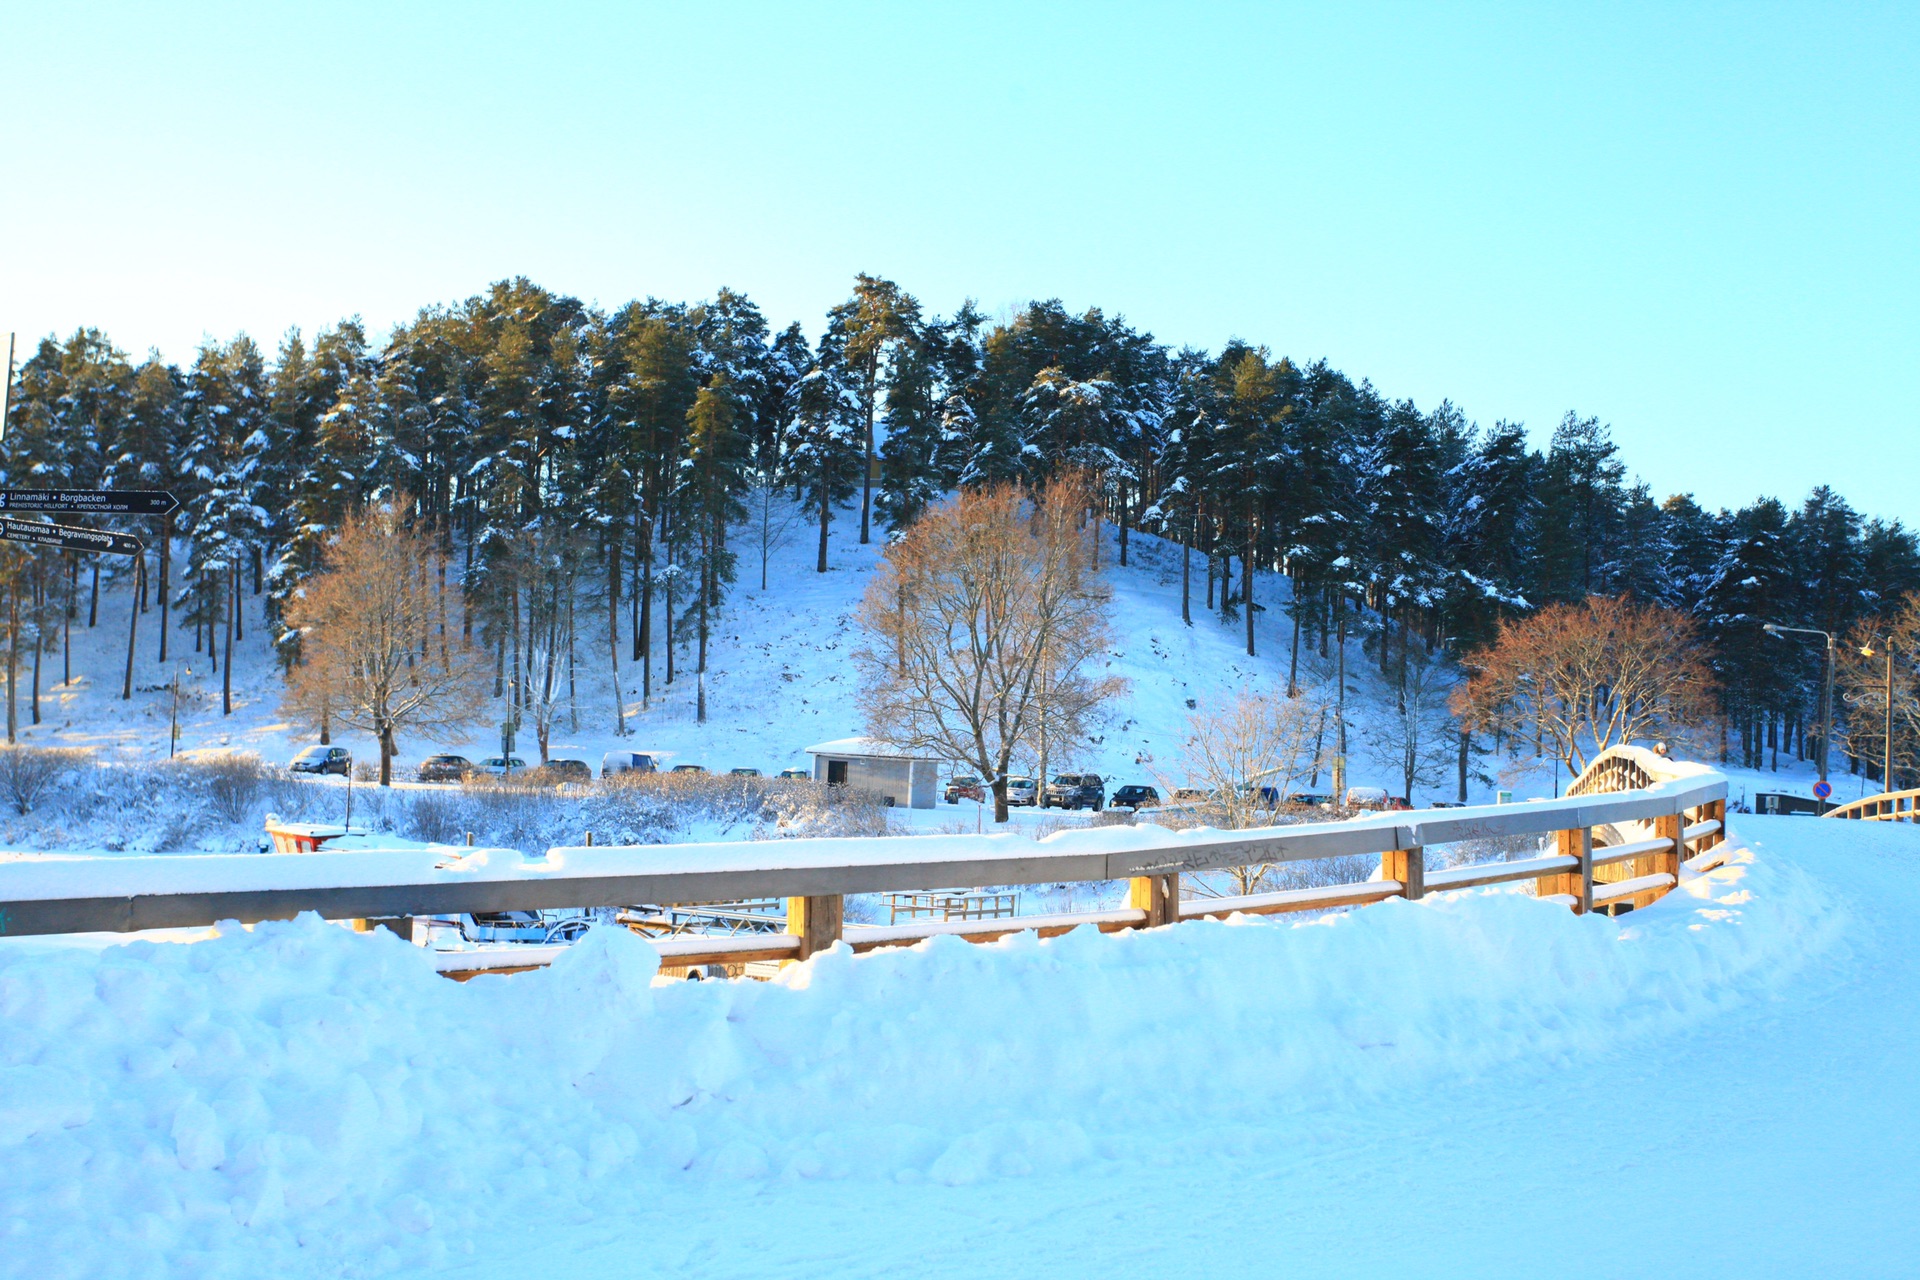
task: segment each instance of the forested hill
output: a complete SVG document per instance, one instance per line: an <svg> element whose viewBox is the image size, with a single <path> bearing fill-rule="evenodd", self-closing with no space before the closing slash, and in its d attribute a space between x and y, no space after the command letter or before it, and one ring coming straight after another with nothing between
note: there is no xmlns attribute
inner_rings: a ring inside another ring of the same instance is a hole
<svg viewBox="0 0 1920 1280"><path fill-rule="evenodd" d="M1245 565L1283 571L1295 586L1288 608L1310 641L1338 615L1352 628L1407 627L1458 652L1489 637L1502 615L1593 593L1627 593L1691 612L1712 640L1732 726L1747 744L1804 720L1816 694L1817 654L1763 638L1765 620L1842 629L1920 584L1920 549L1900 524L1865 519L1824 487L1791 508L1768 496L1738 511L1710 511L1632 480L1604 425L1569 412L1540 452L1517 423L1473 424L1450 402L1424 411L1322 363L1299 364L1236 340L1216 352L1170 349L1116 316L1037 301L1001 325L965 305L952 317L931 316L895 284L863 275L812 342L797 323L776 331L749 298L730 290L693 305L646 299L606 313L517 278L461 303L430 307L377 342L353 319L306 339L291 331L270 354L245 335L204 345L189 368L131 360L96 329L42 341L15 378L3 453L7 485L169 488L185 505L145 568L176 628L219 628L239 583L266 594L268 619L314 569L343 512L372 498L403 494L444 531L462 566L467 633L498 650L594 609L650 680L699 592L721 609L738 574L757 574L778 491L802 498L820 545L903 525L953 487L1080 466L1098 475L1124 558L1128 531L1146 528L1195 549L1191 608L1241 609ZM64 562L11 544L4 567L44 607ZM298 661L293 635L279 635L284 662ZM29 608L22 626L51 625Z"/></svg>

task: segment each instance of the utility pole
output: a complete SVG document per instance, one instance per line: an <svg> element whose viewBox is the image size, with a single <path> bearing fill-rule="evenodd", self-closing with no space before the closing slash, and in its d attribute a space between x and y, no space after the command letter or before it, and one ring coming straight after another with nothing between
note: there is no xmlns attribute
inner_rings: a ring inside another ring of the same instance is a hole
<svg viewBox="0 0 1920 1280"><path fill-rule="evenodd" d="M1825 783L1828 779L1830 742L1832 725L1834 674L1836 658L1836 641L1830 632L1816 628L1782 626L1774 623L1767 623L1762 625L1765 633L1777 638L1790 633L1818 635L1824 638L1826 653L1826 668L1820 713L1821 717L1820 747L1818 759L1819 780Z"/></svg>
<svg viewBox="0 0 1920 1280"><path fill-rule="evenodd" d="M1892 792L1894 788L1892 769L1892 753L1894 690L1893 644L1890 635L1882 635L1880 639L1885 652L1885 701L1883 731L1883 791ZM1871 644L1862 647L1860 651L1863 656L1875 657L1875 647Z"/></svg>

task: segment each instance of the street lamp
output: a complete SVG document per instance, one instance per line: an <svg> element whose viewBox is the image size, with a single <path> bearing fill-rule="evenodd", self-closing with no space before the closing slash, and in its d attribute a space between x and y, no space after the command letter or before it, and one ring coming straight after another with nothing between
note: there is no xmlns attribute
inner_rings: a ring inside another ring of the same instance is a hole
<svg viewBox="0 0 1920 1280"><path fill-rule="evenodd" d="M1818 761L1819 777L1824 783L1828 778L1829 749L1832 723L1832 706L1836 645L1832 633L1817 628L1789 627L1767 622L1762 628L1767 634L1778 637L1791 633L1819 635L1824 638L1826 649L1826 668L1821 710L1820 751Z"/></svg>
<svg viewBox="0 0 1920 1280"><path fill-rule="evenodd" d="M1893 647L1890 636L1882 636L1886 662L1885 691L1886 700L1884 721L1883 772L1883 791L1892 792L1894 788L1891 769L1892 752L1893 702ZM1861 647L1860 652L1866 658L1876 656L1872 643Z"/></svg>

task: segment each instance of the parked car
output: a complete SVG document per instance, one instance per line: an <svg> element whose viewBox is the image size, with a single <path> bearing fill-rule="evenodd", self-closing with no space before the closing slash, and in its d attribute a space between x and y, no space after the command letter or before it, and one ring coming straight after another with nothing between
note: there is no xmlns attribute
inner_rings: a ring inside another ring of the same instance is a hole
<svg viewBox="0 0 1920 1280"><path fill-rule="evenodd" d="M1332 807L1335 803L1335 797L1329 794L1320 793L1294 792L1287 795L1286 800L1287 804L1311 807Z"/></svg>
<svg viewBox="0 0 1920 1280"><path fill-rule="evenodd" d="M1241 792L1256 803L1270 809L1277 808L1282 802L1281 792L1273 785L1250 782L1241 784Z"/></svg>
<svg viewBox="0 0 1920 1280"><path fill-rule="evenodd" d="M1381 809L1387 806L1388 796L1384 789L1376 787L1352 786L1347 789L1345 797L1345 807L1357 809Z"/></svg>
<svg viewBox="0 0 1920 1280"><path fill-rule="evenodd" d="M703 774L708 772L704 766L697 764L684 763L675 765L671 769L671 773L688 774L686 773Z"/></svg>
<svg viewBox="0 0 1920 1280"><path fill-rule="evenodd" d="M614 751L603 754L600 777L604 778L625 772L653 773L658 768L655 756L649 753L630 751Z"/></svg>
<svg viewBox="0 0 1920 1280"><path fill-rule="evenodd" d="M424 783L455 782L463 781L473 770L472 762L467 757L451 754L438 754L425 759L418 768L417 780Z"/></svg>
<svg viewBox="0 0 1920 1280"><path fill-rule="evenodd" d="M798 768L782 769L777 776L779 779L796 780L811 780L813 775L809 770Z"/></svg>
<svg viewBox="0 0 1920 1280"><path fill-rule="evenodd" d="M1115 807L1123 807L1137 810L1141 808L1159 806L1160 799L1156 788L1148 785L1130 784L1121 787L1114 792L1110 803Z"/></svg>
<svg viewBox="0 0 1920 1280"><path fill-rule="evenodd" d="M1191 787L1181 787L1175 789L1172 795L1173 802L1184 803L1201 802L1208 799L1207 793L1204 789Z"/></svg>
<svg viewBox="0 0 1920 1280"><path fill-rule="evenodd" d="M1464 802L1443 800L1434 800L1430 802L1430 807L1435 808L1462 808L1467 807Z"/></svg>
<svg viewBox="0 0 1920 1280"><path fill-rule="evenodd" d="M1104 780L1096 774L1063 774L1055 776L1045 789L1040 800L1040 808L1057 807L1076 810L1087 806L1099 812L1104 806L1106 797Z"/></svg>
<svg viewBox="0 0 1920 1280"><path fill-rule="evenodd" d="M512 773L520 773L525 771L527 767L524 759L517 756L511 757L493 757L482 760L480 764L480 771L493 776L502 776Z"/></svg>
<svg viewBox="0 0 1920 1280"><path fill-rule="evenodd" d="M745 777L758 777L762 776L760 769L749 767L736 767L729 770L730 776Z"/></svg>
<svg viewBox="0 0 1920 1280"><path fill-rule="evenodd" d="M1414 807L1406 797L1391 796L1387 799L1382 808L1389 811L1411 811Z"/></svg>
<svg viewBox="0 0 1920 1280"><path fill-rule="evenodd" d="M950 804L956 804L963 798L984 803L985 788L977 776L969 775L956 775L949 780L944 795L946 802Z"/></svg>
<svg viewBox="0 0 1920 1280"><path fill-rule="evenodd" d="M1024 776L1009 776L1006 785L1008 807L1034 807L1037 802L1039 789L1035 779Z"/></svg>
<svg viewBox="0 0 1920 1280"><path fill-rule="evenodd" d="M550 759L543 768L547 780L555 782L591 782L593 778L592 768L584 761L575 759Z"/></svg>
<svg viewBox="0 0 1920 1280"><path fill-rule="evenodd" d="M295 773L336 774L344 777L350 774L352 763L351 753L345 747L312 745L303 749L289 762L288 770Z"/></svg>

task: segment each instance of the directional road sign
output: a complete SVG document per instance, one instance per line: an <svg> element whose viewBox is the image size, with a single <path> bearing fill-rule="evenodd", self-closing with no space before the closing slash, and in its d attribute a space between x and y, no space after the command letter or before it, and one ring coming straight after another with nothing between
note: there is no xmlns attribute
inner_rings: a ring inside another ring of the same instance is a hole
<svg viewBox="0 0 1920 1280"><path fill-rule="evenodd" d="M0 539L22 542L68 550L134 555L141 554L144 549L139 539L126 534L19 519L0 515Z"/></svg>
<svg viewBox="0 0 1920 1280"><path fill-rule="evenodd" d="M63 514L138 515L165 515L177 509L179 504L170 492L149 490L120 490L51 489L47 490L0 490L0 511L42 512Z"/></svg>

